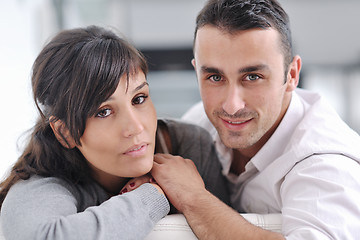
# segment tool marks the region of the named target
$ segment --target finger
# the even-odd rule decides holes
[[[166,162],[166,156],[165,156],[162,154],[155,154],[154,157],[154,163],[162,164]]]
[[[121,190],[119,194],[121,195],[127,192],[128,192],[128,190],[127,186],[124,186]]]
[[[151,177],[149,181],[151,183],[157,183],[155,179],[152,177]]]
[[[155,162],[154,162],[153,166],[150,172],[153,178],[156,182],[157,183],[159,184],[158,179],[159,178],[161,178],[162,172],[165,170],[161,168],[165,167],[163,166],[165,165]]]
[[[157,170],[158,172],[158,169],[160,165],[160,164],[154,161],[152,169],[150,171],[151,175],[156,179],[156,175],[155,177]]]
[[[165,157],[165,158],[168,157],[174,156],[174,155],[167,153],[157,153],[154,155]]]
[[[171,161],[179,160],[183,160],[184,159],[180,156],[168,154],[155,154],[154,157],[154,161],[161,164]]]
[[[121,194],[134,190],[140,186],[141,185],[145,183],[149,183],[152,176],[148,174],[140,177],[134,178],[130,180],[129,181],[122,189],[120,192],[120,194]]]
[[[128,183],[122,188],[121,192],[120,190],[120,195],[130,191],[134,190],[141,185],[138,181],[133,181]]]

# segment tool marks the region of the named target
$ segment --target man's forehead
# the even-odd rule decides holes
[[[283,55],[281,38],[279,33],[275,28],[261,29],[257,28],[246,30],[241,30],[234,32],[225,31],[221,28],[219,28],[210,25],[206,25],[198,29],[194,44],[194,57],[200,52],[204,53],[205,52],[216,51],[220,53],[220,54],[230,48],[231,50],[228,54],[234,55],[240,49],[242,50],[251,49],[254,51],[262,51],[271,49]]]

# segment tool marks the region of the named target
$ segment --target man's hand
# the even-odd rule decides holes
[[[175,208],[181,212],[184,212],[187,204],[192,202],[194,196],[206,191],[204,183],[194,164],[191,160],[183,158],[179,156],[175,156],[168,154],[156,154],[154,158],[154,165],[151,171],[152,176],[156,179],[156,182],[161,186],[170,202],[174,205]]]
[[[185,215],[187,221],[196,235],[200,239],[212,240],[219,239],[239,239],[239,235],[243,239],[284,239],[280,234],[268,231],[253,225],[246,220],[238,213],[232,209],[206,190],[204,183],[195,166],[191,160],[180,157],[167,154],[156,154],[154,160],[154,165],[151,174],[164,191],[167,197],[176,208]]]

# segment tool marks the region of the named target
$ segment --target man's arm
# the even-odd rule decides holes
[[[179,211],[183,213],[192,229],[199,239],[283,239],[285,238],[278,233],[268,231],[251,224],[235,211],[222,202],[206,190],[203,182],[195,166],[191,160],[165,154],[156,154],[155,159],[154,166],[151,172],[154,178],[164,191],[170,201]]]

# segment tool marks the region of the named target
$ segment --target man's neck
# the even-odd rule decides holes
[[[251,157],[247,156],[244,155],[237,150],[235,149],[233,149],[233,156],[232,163],[230,168],[230,172],[238,176],[239,175],[243,172],[245,171],[245,167],[247,163],[251,160]]]

